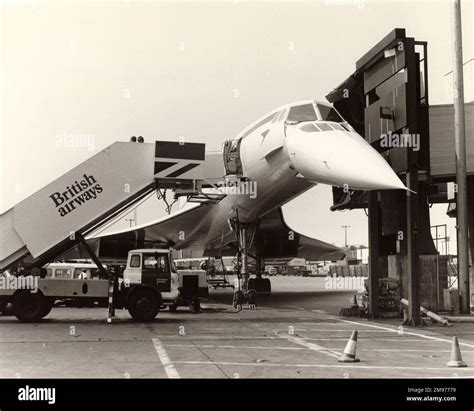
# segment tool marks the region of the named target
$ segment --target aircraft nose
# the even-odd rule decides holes
[[[324,131],[316,131],[310,127],[302,128],[293,126],[287,128],[286,136],[286,145],[291,160],[295,168],[303,178],[320,183],[343,187],[347,186],[352,189],[367,190],[406,189],[405,186],[382,156],[367,142],[355,132],[338,130]]]

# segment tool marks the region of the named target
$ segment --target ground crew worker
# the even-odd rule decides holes
[[[83,268],[80,274],[79,273],[78,279],[86,280],[90,277],[89,276],[86,270],[84,269]]]

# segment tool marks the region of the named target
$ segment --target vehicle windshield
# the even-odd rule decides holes
[[[344,122],[344,120],[337,112],[333,107],[326,105],[318,103],[317,106],[320,112],[323,121],[339,122],[338,123]]]
[[[157,269],[161,271],[167,271],[168,269],[168,255],[166,254],[160,254],[156,252],[152,254],[144,254],[143,257],[143,268],[148,269]]]
[[[302,105],[291,107],[286,121],[297,122],[313,121],[317,120],[317,118],[314,107],[311,103]]]

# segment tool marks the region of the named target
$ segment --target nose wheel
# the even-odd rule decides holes
[[[257,309],[256,299],[256,295],[257,295],[256,291],[252,289],[245,293],[243,290],[235,290],[233,298],[233,307],[236,312],[240,312],[243,309]]]

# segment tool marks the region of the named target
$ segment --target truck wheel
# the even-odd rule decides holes
[[[199,299],[195,298],[196,299],[192,299],[191,303],[189,305],[190,311],[193,313],[199,313],[201,308]]]
[[[5,316],[12,315],[13,315],[11,302],[10,302],[6,300],[0,300],[0,313]]]
[[[157,296],[153,290],[144,288],[140,288],[132,292],[128,300],[128,310],[133,319],[146,322],[151,321],[155,318],[159,311],[161,304],[161,297],[157,297]]]
[[[50,312],[52,309],[54,305],[55,300],[51,298],[45,298],[44,301],[44,309],[42,314],[42,318],[46,317]]]
[[[45,307],[46,303],[45,298],[40,290],[35,293],[31,293],[29,290],[23,290],[16,293],[13,298],[13,312],[16,317],[22,322],[38,322],[42,318],[45,311]]]

